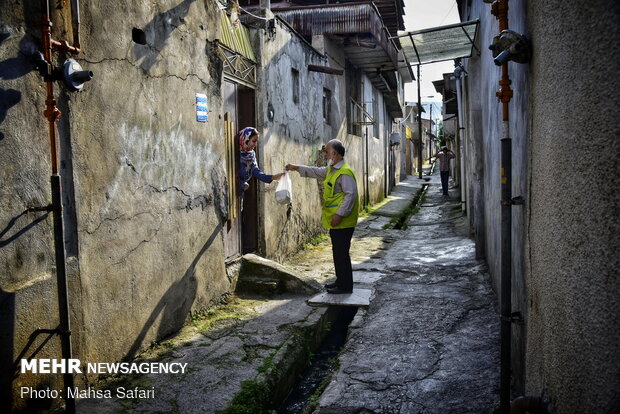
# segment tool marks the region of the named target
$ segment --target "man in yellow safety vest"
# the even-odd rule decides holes
[[[323,181],[322,220],[323,226],[329,230],[332,246],[333,257],[336,276],[336,282],[326,285],[327,291],[334,294],[341,294],[352,293],[353,287],[352,267],[349,253],[352,236],[358,219],[359,205],[356,178],[351,168],[344,160],[345,148],[339,140],[333,139],[327,143],[325,148],[328,167],[317,167],[289,164],[285,165],[286,170],[298,171],[302,177],[315,178]]]

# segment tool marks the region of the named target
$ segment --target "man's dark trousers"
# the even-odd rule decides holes
[[[448,195],[448,185],[449,175],[449,171],[440,171],[440,175],[443,193],[443,195]]]
[[[353,281],[351,260],[349,254],[352,236],[354,232],[354,228],[345,228],[343,229],[331,229],[329,231],[332,244],[333,259],[337,278],[336,283],[337,287],[343,290],[351,291],[353,288]]]

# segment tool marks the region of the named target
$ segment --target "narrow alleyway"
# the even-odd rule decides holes
[[[374,283],[375,294],[367,311],[359,311],[339,362],[339,369],[320,399],[318,413],[490,413],[498,404],[499,368],[499,320],[485,264],[475,259],[475,246],[467,236],[467,226],[453,189],[447,199],[441,194],[439,178],[437,172],[432,179],[420,211],[409,220],[407,231],[390,230],[396,240],[386,252],[357,265],[357,270],[380,271],[381,278]]]
[[[412,177],[398,185],[385,203],[371,215],[361,220],[351,245],[356,288],[372,289],[373,293],[368,309],[360,308],[350,326],[349,337],[339,357],[337,369],[314,409],[314,413],[403,413],[490,413],[498,404],[499,365],[499,322],[485,264],[474,257],[474,244],[467,236],[466,220],[455,197],[443,198],[437,172],[428,183]],[[78,413],[137,412],[216,413],[228,407],[242,389],[241,382],[257,387],[264,381],[282,385],[294,380],[303,368],[290,361],[309,354],[307,344],[299,344],[300,335],[312,342],[325,328],[330,312],[329,308],[307,306],[308,296],[286,294],[270,298],[242,299],[234,317],[217,321],[207,329],[189,327],[155,351],[143,355],[141,360],[188,363],[187,373],[172,375],[141,374],[109,382],[106,387],[113,389],[119,386],[154,390],[155,398],[88,398],[78,401]],[[318,246],[306,249],[285,263],[293,271],[322,283],[334,279],[330,243],[326,241]],[[409,206],[423,184],[430,184],[419,212],[408,220],[406,231],[387,228],[391,219]]]

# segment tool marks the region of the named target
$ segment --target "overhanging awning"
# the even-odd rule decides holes
[[[348,59],[356,66],[367,72],[374,72],[378,69],[388,71],[397,70],[398,50],[394,42],[389,38],[389,34],[382,21],[376,6],[371,2],[356,3],[341,3],[306,6],[281,7],[272,9],[275,14],[287,21],[296,32],[304,36],[325,35],[340,38],[339,43]]]
[[[475,43],[478,32],[479,20],[473,20],[471,21],[409,32],[403,31],[398,31],[398,36],[392,37],[398,39],[401,45],[403,53],[410,65],[419,65],[444,61],[468,57],[472,56],[474,47],[477,50]]]
[[[238,83],[243,84],[251,88],[256,88],[257,80],[257,70],[256,59],[251,42],[248,28],[239,22],[234,25],[224,10],[220,10],[220,22],[221,28],[218,48],[218,52],[223,62],[223,67],[224,75]]]
[[[243,56],[253,62],[257,61],[251,44],[249,30],[242,24],[233,24],[224,10],[220,10],[220,15],[221,35],[220,42],[233,51]]]

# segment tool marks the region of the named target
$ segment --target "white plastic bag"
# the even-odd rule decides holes
[[[288,172],[286,172],[283,177],[279,181],[276,190],[275,195],[275,199],[277,203],[282,204],[289,204],[292,199],[292,186],[290,178]]]

